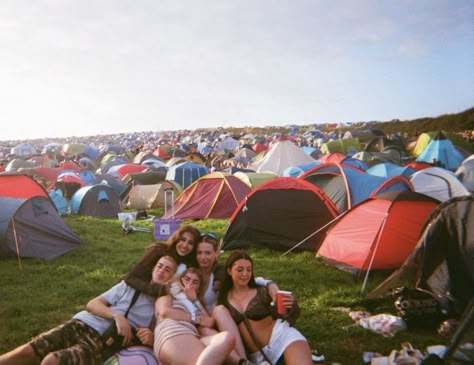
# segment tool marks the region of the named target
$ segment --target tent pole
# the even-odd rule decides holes
[[[302,244],[307,240],[313,236],[318,233],[323,229],[330,225],[344,216],[348,211],[347,209],[346,211],[341,214],[323,226],[319,228],[319,229],[312,233],[294,246],[292,247],[281,255],[281,257],[282,257],[289,253],[298,247]]]
[[[12,218],[12,222],[13,230],[14,234],[15,242],[17,253],[18,262],[20,271],[22,270],[22,263],[19,251],[19,247],[17,235],[16,229],[15,220],[16,219]]]
[[[383,223],[380,227],[377,234],[377,239],[375,247],[368,267],[361,290],[361,294],[363,294],[366,288],[367,283],[370,271],[379,245],[381,237],[381,233],[386,222],[388,215],[388,211],[387,211],[384,216]]]

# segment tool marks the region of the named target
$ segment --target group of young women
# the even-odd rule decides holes
[[[157,298],[155,307],[156,323],[153,350],[160,364],[239,364],[312,364],[311,351],[308,343],[302,334],[291,325],[300,313],[297,302],[293,296],[289,296],[285,303],[289,311],[286,316],[277,315],[275,302],[278,286],[269,280],[254,277],[252,258],[244,251],[234,251],[230,253],[225,266],[218,263],[219,251],[217,237],[211,233],[202,233],[193,226],[184,225],[169,238],[167,243],[154,243],[128,272],[124,279],[127,284],[145,293]],[[150,277],[154,263],[164,254],[173,257],[177,263],[177,281],[171,285],[151,283]]]

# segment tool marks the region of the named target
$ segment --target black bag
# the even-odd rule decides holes
[[[393,290],[394,304],[399,316],[403,318],[406,322],[408,327],[413,327],[434,328],[438,326],[445,317],[444,315],[439,301],[435,294],[429,291],[417,288],[413,289],[404,287]]]
[[[124,336],[118,334],[117,326],[115,320],[111,324],[102,335],[101,337],[104,344],[104,352],[108,354],[112,354],[118,351],[123,348],[123,340]],[[129,306],[125,314],[126,319],[129,312],[133,305],[134,305],[140,294],[140,290],[136,290]],[[132,333],[133,337],[130,345],[141,345],[141,342],[137,335],[136,329],[132,327]]]

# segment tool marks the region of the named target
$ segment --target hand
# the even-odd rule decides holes
[[[292,308],[295,300],[294,296],[291,294],[285,294],[282,301],[285,308],[290,309]]]
[[[279,288],[276,284],[272,282],[272,283],[269,284],[267,288],[268,293],[272,299],[271,305],[273,306],[276,305],[277,295]]]
[[[122,336],[124,337],[123,340],[123,346],[125,347],[129,345],[133,337],[132,330],[131,326],[126,317],[122,314],[116,314],[114,317],[117,327],[117,333]]]
[[[193,302],[193,301],[197,300],[197,294],[195,290],[190,285],[190,283],[185,283],[184,285],[180,284],[182,290],[185,294],[188,299]]]
[[[142,344],[145,345],[149,346],[153,346],[154,340],[154,333],[148,328],[137,328],[137,336]]]
[[[207,316],[198,316],[200,317],[200,321],[198,324],[203,327],[207,327],[211,328],[215,326],[215,321],[213,317]]]

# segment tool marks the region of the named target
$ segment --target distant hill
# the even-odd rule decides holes
[[[406,132],[410,134],[420,133],[430,131],[435,131],[439,130],[456,133],[460,133],[466,130],[474,130],[474,107],[457,114],[447,114],[432,118],[421,118],[413,120],[403,121],[379,122],[371,124],[370,128],[377,128],[383,130],[386,134],[401,132]]]

